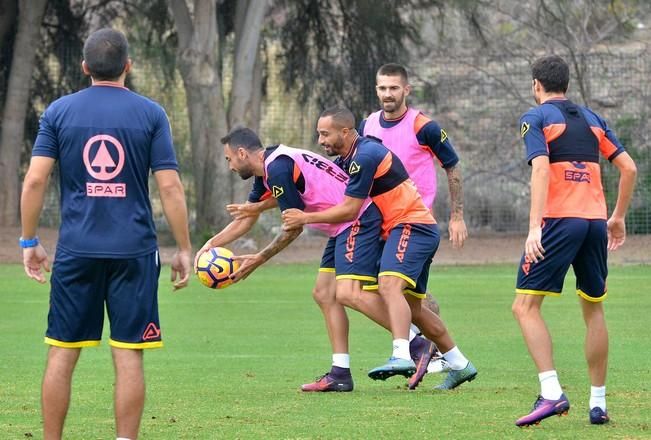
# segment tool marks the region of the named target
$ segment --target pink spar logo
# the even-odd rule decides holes
[[[126,184],[122,183],[105,183],[106,181],[111,180],[118,176],[122,170],[125,162],[125,156],[124,149],[120,142],[115,138],[109,135],[101,135],[92,136],[86,143],[83,152],[83,160],[87,171],[93,178],[103,182],[86,182],[87,195],[91,197],[126,197]],[[91,157],[92,146],[99,142],[99,147],[94,151],[94,155]],[[117,155],[117,164],[114,159],[114,155]],[[109,150],[113,151],[113,156]]]

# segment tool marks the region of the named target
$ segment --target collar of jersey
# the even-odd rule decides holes
[[[357,136],[354,140],[348,153],[343,159],[346,160],[354,155],[355,152],[357,148],[358,144],[361,139],[361,137],[358,133]]]

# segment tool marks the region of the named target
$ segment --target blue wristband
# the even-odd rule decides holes
[[[26,248],[30,248],[35,247],[40,244],[38,236],[34,236],[36,237],[29,239],[25,239],[21,237],[19,239],[19,244],[21,248],[25,249]]]

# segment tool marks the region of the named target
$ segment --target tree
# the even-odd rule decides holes
[[[418,0],[397,2],[389,0],[355,0],[345,3],[338,0],[278,0],[272,5],[270,0],[250,0],[236,1],[194,0],[192,11],[185,0],[169,0],[178,38],[178,64],[185,87],[190,118],[196,200],[197,227],[201,230],[223,226],[229,219],[223,208],[223,203],[242,198],[245,192],[234,180],[220,154],[215,151],[221,137],[233,126],[243,124],[255,128],[259,125],[264,63],[261,48],[263,44],[280,46],[287,89],[295,88],[304,104],[315,97],[319,106],[344,101],[356,111],[368,110],[374,103],[374,73],[381,63],[401,60],[403,40],[417,41],[416,26],[408,25],[409,15],[404,9],[412,10],[415,5],[437,3]],[[232,82],[228,97],[222,81],[227,76],[225,59],[231,49],[233,54],[230,64]],[[264,20],[268,12],[272,19]]]
[[[24,141],[24,128],[36,50],[40,36],[41,23],[46,5],[46,0],[32,0],[23,2],[19,6],[17,32],[15,41],[7,91],[2,116],[2,132],[0,138],[0,186],[3,190],[0,199],[0,226],[10,226],[18,223],[18,207],[20,157]]]
[[[268,0],[244,0],[235,3],[234,23],[234,51],[233,76],[228,111],[225,102],[222,71],[226,34],[233,22],[224,20],[224,15],[232,14],[233,2],[220,2],[218,7],[216,0],[195,0],[192,12],[185,0],[171,0],[171,10],[175,21],[178,38],[178,66],[185,86],[191,131],[193,172],[196,196],[196,210],[197,226],[200,231],[221,227],[230,220],[222,205],[235,199],[236,189],[233,176],[221,154],[220,138],[224,136],[232,124],[247,122],[247,116],[252,104],[252,91],[262,86],[253,82],[253,68],[258,57],[263,21],[269,6]]]

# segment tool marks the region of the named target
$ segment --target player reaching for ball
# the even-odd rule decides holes
[[[344,284],[361,292],[361,282],[376,282],[376,264],[380,251],[379,234],[382,220],[378,210],[370,200],[365,200],[357,218],[336,224],[315,224],[310,226],[327,233],[330,237],[323,255],[313,295],[324,316],[333,352],[331,370],[316,382],[303,385],[302,391],[351,391],[353,387],[348,346],[348,319],[344,307],[336,299],[337,285]],[[253,188],[249,196],[248,203],[262,203],[270,206],[277,203],[281,210],[293,208],[310,212],[322,210],[336,205],[342,201],[348,177],[342,170],[329,160],[313,152],[279,145],[264,149],[256,133],[247,128],[236,128],[221,140],[224,145],[224,154],[231,170],[245,180],[255,176]],[[256,254],[233,257],[242,265],[232,276],[235,282],[245,279],[258,267],[286,247],[302,233],[302,227],[289,231],[281,231],[270,244]],[[247,233],[257,221],[258,215],[237,217],[221,231],[208,240],[198,252],[194,262],[208,249],[226,245]],[[376,301],[352,307],[388,329],[389,320],[386,308],[378,296]],[[411,339],[413,351],[429,349],[430,343],[419,337]]]

